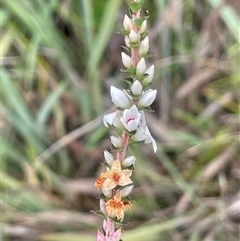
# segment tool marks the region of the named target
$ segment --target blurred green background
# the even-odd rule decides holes
[[[85,241],[96,240],[96,230],[101,227],[102,219],[89,210],[98,210],[98,192],[92,185],[102,170],[103,150],[110,148],[109,133],[102,123],[102,115],[109,112],[112,106],[109,90],[111,85],[123,87],[120,55],[124,37],[116,32],[121,31],[124,14],[129,13],[126,1],[112,0],[2,0],[0,4],[1,30],[1,176],[1,217],[2,241]],[[239,241],[240,207],[239,116],[240,79],[239,18],[240,8],[238,0],[145,0],[144,11],[148,10],[150,14],[148,25],[151,57],[147,65],[155,64],[154,88],[158,90],[157,98],[152,107],[156,111],[147,115],[149,127],[158,144],[158,152],[154,154],[151,146],[141,144],[130,147],[128,154],[136,155],[137,160],[133,177],[135,185],[132,197],[135,201],[132,210],[126,213],[125,221],[130,223],[124,228],[123,241]]]

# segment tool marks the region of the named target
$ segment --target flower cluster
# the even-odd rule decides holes
[[[125,157],[128,146],[132,143],[138,142],[151,143],[155,153],[157,149],[156,143],[149,130],[146,121],[144,111],[151,110],[150,106],[156,98],[157,91],[151,88],[154,72],[154,64],[147,68],[145,59],[148,57],[149,43],[149,39],[147,36],[147,18],[142,15],[141,7],[144,1],[129,1],[130,13],[131,17],[125,15],[123,23],[124,29],[122,32],[125,38],[125,47],[126,53],[122,52],[122,62],[125,68],[123,71],[131,76],[125,80],[129,85],[129,89],[121,89],[111,86],[110,93],[112,101],[116,107],[112,113],[106,114],[103,118],[103,122],[106,127],[111,127],[116,130],[117,136],[110,136],[112,147],[112,154],[105,149],[104,154],[106,165],[106,169],[95,182],[94,186],[103,193],[100,196],[100,207],[101,213],[104,217],[102,231],[98,231],[97,241],[119,241],[121,237],[121,224],[124,218],[124,213],[131,208],[132,204],[129,195],[134,187],[132,179],[131,181],[132,172],[136,158],[132,156]]]

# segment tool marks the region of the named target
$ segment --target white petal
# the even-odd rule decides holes
[[[123,112],[123,114],[120,120],[124,126],[129,132],[133,131],[137,129],[141,119],[141,113],[139,113],[137,108],[134,104],[130,109],[125,109]]]
[[[105,197],[110,198],[112,195],[112,189],[109,190],[109,189],[102,188],[102,193],[103,193]]]
[[[112,99],[113,102],[116,106],[124,109],[130,107],[130,101],[126,94],[121,90],[113,86],[111,86],[110,91],[110,92]]]
[[[154,74],[154,65],[152,65],[146,70],[145,74],[149,74],[148,75],[145,79],[144,77],[143,84],[147,84],[151,82],[153,78]]]
[[[112,125],[115,117],[116,117],[117,112],[112,112],[114,113],[111,113],[104,115],[103,120],[104,125],[107,127],[108,127],[108,124]]]
[[[133,63],[133,62],[130,56],[129,56],[123,52],[121,54],[123,65],[126,66],[124,67],[128,69],[134,66]]]
[[[139,75],[143,75],[144,74],[146,70],[146,66],[145,59],[143,58],[141,58],[136,67],[136,74]]]
[[[139,49],[139,53],[141,57],[142,55],[147,53],[149,49],[149,39],[147,36],[140,44]]]
[[[129,37],[131,43],[133,44],[137,44],[139,41],[139,37],[137,33],[132,29],[130,32]]]
[[[112,154],[106,150],[104,150],[104,157],[107,164],[111,166],[114,161],[114,158]]]
[[[122,161],[122,166],[124,167],[128,167],[132,165],[134,165],[135,161],[136,161],[136,157],[134,156],[130,156],[126,158]]]
[[[110,136],[111,141],[112,145],[116,148],[118,148],[122,147],[122,143],[121,138],[118,138],[114,136]]]
[[[137,80],[135,81],[134,82],[131,87],[131,92],[132,90],[133,95],[137,96],[141,95],[143,87],[142,87],[141,83]]]
[[[147,26],[147,20],[144,20],[141,25],[140,30],[141,35],[142,33],[146,32]]]
[[[124,197],[128,196],[131,192],[134,186],[135,185],[130,185],[132,186],[127,186],[122,189],[121,192],[121,196]]]
[[[125,14],[123,24],[125,30],[129,31],[133,28],[133,24],[131,19]]]
[[[147,107],[151,105],[155,99],[156,98],[157,90],[154,90],[150,89],[146,91],[145,91],[140,99],[138,103],[138,105],[143,107]]]

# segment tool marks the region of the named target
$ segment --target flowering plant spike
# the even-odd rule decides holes
[[[149,39],[147,36],[147,17],[143,17],[142,10],[143,0],[129,0],[128,3],[130,10],[130,16],[124,15],[122,35],[124,35],[127,53],[121,52],[123,66],[125,67],[124,72],[131,76],[126,80],[129,84],[129,89],[121,90],[111,85],[110,92],[112,101],[116,107],[112,113],[106,114],[103,118],[103,122],[106,127],[111,127],[115,129],[117,134],[116,136],[110,136],[112,152],[104,151],[106,169],[95,182],[94,186],[101,192],[100,199],[100,213],[104,218],[102,228],[97,234],[97,241],[121,241],[122,226],[125,212],[131,208],[132,204],[129,194],[131,193],[134,185],[131,179],[132,173],[136,159],[134,156],[126,156],[127,149],[130,144],[138,142],[151,143],[155,153],[157,149],[157,145],[148,128],[145,118],[144,110],[151,110],[150,106],[156,98],[157,91],[150,88],[154,73],[154,66],[147,66],[145,59],[148,55],[149,45]]]

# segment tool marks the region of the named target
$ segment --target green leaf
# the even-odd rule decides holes
[[[65,89],[67,85],[66,83],[61,85],[60,85],[51,93],[49,95],[41,106],[37,114],[37,122],[42,125],[45,123],[50,113],[52,108],[56,102],[58,100]]]

